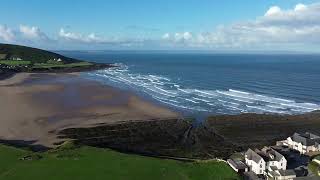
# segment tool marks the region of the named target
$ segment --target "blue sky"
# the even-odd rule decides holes
[[[35,46],[40,46],[47,49],[165,49],[207,49],[223,50],[227,49],[238,50],[261,50],[266,49],[297,50],[301,51],[318,49],[316,42],[305,42],[304,37],[294,38],[294,34],[278,42],[274,41],[270,42],[271,37],[263,37],[266,29],[270,32],[276,29],[281,33],[291,28],[297,28],[297,32],[301,31],[298,26],[285,29],[277,29],[278,27],[287,26],[295,19],[304,18],[303,25],[319,15],[317,1],[307,0],[244,0],[240,1],[222,0],[163,0],[159,1],[143,0],[110,0],[106,1],[98,0],[82,0],[74,1],[56,0],[52,1],[38,0],[2,0],[0,8],[0,42],[14,43]],[[280,11],[269,17],[264,17],[271,7],[279,7]],[[320,24],[317,20],[314,24],[307,24],[304,29],[317,29]],[[307,8],[293,12],[297,4],[303,5]],[[243,30],[237,31],[238,26],[249,28],[249,33]],[[311,35],[317,38],[320,31],[316,31]],[[271,25],[260,25],[272,20]],[[256,47],[255,43],[259,44],[263,43],[263,47]],[[229,36],[235,36],[230,40]],[[280,20],[275,18],[281,16]],[[280,22],[284,23],[277,26]]]

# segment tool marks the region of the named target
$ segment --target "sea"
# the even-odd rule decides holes
[[[59,52],[67,56],[102,63],[114,63],[116,67],[82,74],[84,77],[123,89],[133,91],[138,94],[153,101],[171,108],[190,116],[195,115],[199,116],[248,113],[273,114],[300,114],[313,111],[320,110],[320,55],[312,54],[228,54],[204,52],[181,52],[159,51],[65,51]]]

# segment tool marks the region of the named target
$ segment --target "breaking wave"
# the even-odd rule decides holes
[[[131,72],[128,66],[121,64],[117,64],[117,67],[107,69],[94,72],[87,74],[94,79],[99,79],[113,85],[126,86],[134,90],[145,93],[152,97],[158,101],[179,109],[198,112],[209,112],[215,114],[227,114],[252,113],[265,113],[288,114],[296,114],[308,112],[320,109],[320,105],[306,102],[297,102],[293,100],[248,92],[236,89],[219,90],[203,89],[195,89],[189,88],[177,82],[173,82],[170,78],[152,74],[140,74]]]

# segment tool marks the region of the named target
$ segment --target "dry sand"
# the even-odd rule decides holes
[[[116,123],[122,121],[159,119],[164,118],[176,118],[178,114],[166,108],[154,104],[140,98],[130,93],[112,87],[106,86],[94,81],[83,79],[77,74],[34,74],[20,73],[9,79],[0,81],[0,140],[12,140],[35,141],[34,144],[38,144],[50,147],[52,147],[54,143],[59,141],[56,137],[55,131],[68,127],[81,127],[94,126],[101,123]]]

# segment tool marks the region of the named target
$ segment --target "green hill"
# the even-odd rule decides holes
[[[108,64],[101,64],[90,62],[83,61],[72,58],[66,57],[59,54],[35,48],[17,45],[5,44],[0,44],[0,79],[4,77],[9,73],[14,72],[46,72],[48,73],[53,72],[57,73],[62,72],[78,72],[96,70],[103,69],[111,66]]]
[[[68,180],[72,179],[81,180],[86,180],[90,179],[95,180],[105,179],[122,180],[138,179],[141,180],[163,180],[161,179],[176,180],[182,179],[191,180],[202,180],[206,179],[227,180],[238,180],[242,179],[225,163],[216,161],[206,162],[183,162],[172,160],[160,159],[120,153],[107,149],[101,149],[90,147],[75,147],[67,143],[61,148],[56,149],[41,153],[35,153],[30,151],[4,146],[0,144],[0,179],[7,180],[24,180],[28,179],[37,180]]]
[[[50,60],[56,60],[60,59],[62,63],[72,63],[79,62],[79,60],[74,59],[63,56],[56,53],[51,52],[44,50],[24,46],[7,44],[0,44],[0,60],[14,60],[18,59],[20,60],[29,61],[32,63],[46,63]]]

